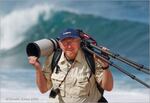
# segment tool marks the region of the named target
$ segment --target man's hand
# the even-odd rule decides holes
[[[103,57],[108,60],[110,59],[108,55],[107,53],[106,55],[105,51],[109,51],[109,49],[105,47],[102,47],[102,49],[104,52],[101,52],[102,56]],[[102,66],[103,69],[107,69],[109,66],[110,65],[106,62],[102,60],[103,63]]]
[[[33,56],[29,56],[31,57],[28,57],[29,64],[31,64],[36,68],[42,67],[41,66],[41,65],[37,57]]]
[[[95,55],[94,54],[94,58],[101,64],[103,69],[105,70],[106,69],[110,66],[109,65],[107,62],[100,58]],[[109,60],[109,56],[104,52],[100,53],[103,54],[101,56],[106,59]],[[102,50],[104,51],[108,51],[109,49],[105,47],[103,47]],[[99,60],[98,61],[98,59],[99,59]]]

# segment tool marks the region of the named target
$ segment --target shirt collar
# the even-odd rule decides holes
[[[76,61],[82,64],[84,62],[82,62],[84,57],[83,54],[82,50],[80,49],[82,48],[80,48],[75,59]]]

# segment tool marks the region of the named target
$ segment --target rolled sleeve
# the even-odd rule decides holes
[[[95,64],[95,69],[96,67],[95,76],[96,80],[99,84],[102,80],[103,76],[103,70],[101,65],[98,59],[97,61],[96,59]]]

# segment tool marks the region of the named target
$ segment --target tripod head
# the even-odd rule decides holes
[[[92,43],[93,45],[97,45],[97,44],[96,40],[92,38],[89,34],[83,32],[82,30],[78,29],[77,30],[77,31],[80,35],[80,37],[82,41],[83,42],[87,44]],[[90,46],[89,44],[88,46]]]

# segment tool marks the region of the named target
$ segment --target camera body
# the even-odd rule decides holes
[[[55,98],[60,92],[60,89],[58,88],[54,89],[53,88],[50,92],[49,97]]]
[[[36,41],[28,44],[26,48],[26,52],[28,56],[35,56],[39,58],[41,57],[39,56],[47,56],[52,54],[55,49],[58,49],[56,48],[60,46],[58,46],[58,41],[53,39],[42,39],[37,41]]]

